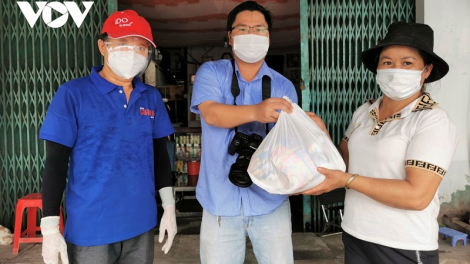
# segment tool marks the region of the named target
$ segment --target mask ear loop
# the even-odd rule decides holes
[[[110,57],[112,52],[110,50],[107,45],[107,42],[103,41],[105,45],[106,50],[108,53],[107,55],[108,59],[106,60],[106,64],[111,67],[111,65],[109,63],[109,57]]]
[[[428,77],[429,77],[430,73],[429,74],[426,78],[424,78],[423,84],[422,84],[420,89],[421,93],[425,93],[426,92],[425,81]],[[425,66],[421,72],[421,74],[425,71],[428,65],[425,65]]]

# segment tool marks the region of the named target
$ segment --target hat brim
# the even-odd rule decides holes
[[[395,36],[393,40],[385,40],[379,44],[371,48],[366,50],[361,53],[361,59],[366,68],[376,75],[378,63],[378,57],[383,47],[394,45],[401,45],[413,47],[418,49],[422,51],[428,55],[433,65],[433,69],[428,77],[424,82],[429,83],[436,81],[444,77],[448,73],[449,69],[449,65],[441,58],[432,51],[423,49],[420,47],[413,45],[414,39],[406,36]]]

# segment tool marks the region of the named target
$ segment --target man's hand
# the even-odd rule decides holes
[[[67,247],[66,243],[62,235],[59,230],[59,216],[52,216],[48,217],[41,218],[41,232],[43,236],[42,253],[43,259],[46,264],[59,264],[59,253],[63,264],[67,264],[70,262],[68,260]]]
[[[290,114],[293,110],[293,106],[286,99],[280,98],[269,98],[256,105],[255,118],[258,122],[264,123],[277,122],[280,114],[277,110],[280,110]]]
[[[165,242],[162,248],[162,250],[166,254],[167,254],[171,247],[175,236],[177,232],[177,228],[175,212],[175,206],[173,205],[168,205],[164,210],[163,216],[162,216],[160,224],[159,237],[159,243],[162,243],[164,239],[165,234],[165,230],[167,232],[168,236],[166,243]]]
[[[159,193],[162,200],[162,205],[164,212],[160,222],[159,233],[159,243],[163,242],[165,234],[165,230],[167,232],[168,236],[166,243],[163,244],[162,251],[167,254],[171,247],[175,236],[177,232],[176,216],[175,207],[175,201],[173,195],[173,191],[172,187],[166,187],[159,190]]]

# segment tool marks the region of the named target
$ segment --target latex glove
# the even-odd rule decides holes
[[[46,264],[59,264],[59,252],[63,264],[69,264],[67,250],[67,246],[63,236],[62,235],[59,230],[59,216],[51,216],[49,217],[45,217],[41,219],[41,232],[43,236],[42,253],[43,259]]]
[[[159,193],[162,200],[162,206],[164,210],[160,223],[159,238],[159,243],[163,242],[165,234],[165,230],[167,232],[168,236],[166,243],[163,244],[162,251],[167,254],[171,247],[175,236],[177,232],[176,216],[175,209],[175,200],[174,200],[172,187],[166,187],[159,190]]]

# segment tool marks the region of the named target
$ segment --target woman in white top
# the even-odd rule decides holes
[[[388,263],[438,263],[438,228],[437,217],[440,207],[437,192],[438,187],[451,163],[457,143],[456,128],[446,113],[424,90],[424,84],[439,80],[448,72],[449,67],[445,61],[433,52],[433,30],[426,24],[396,22],[389,26],[387,35],[377,46],[362,52],[362,61],[366,67],[376,75],[376,80],[384,95],[376,100],[367,102],[356,110],[339,148],[348,168],[347,172],[321,168],[317,169],[326,176],[324,183],[302,194],[318,195],[339,188],[346,188],[344,219],[342,223],[345,252],[345,264]],[[326,133],[328,133],[319,117],[309,113],[312,119],[323,127]]]

